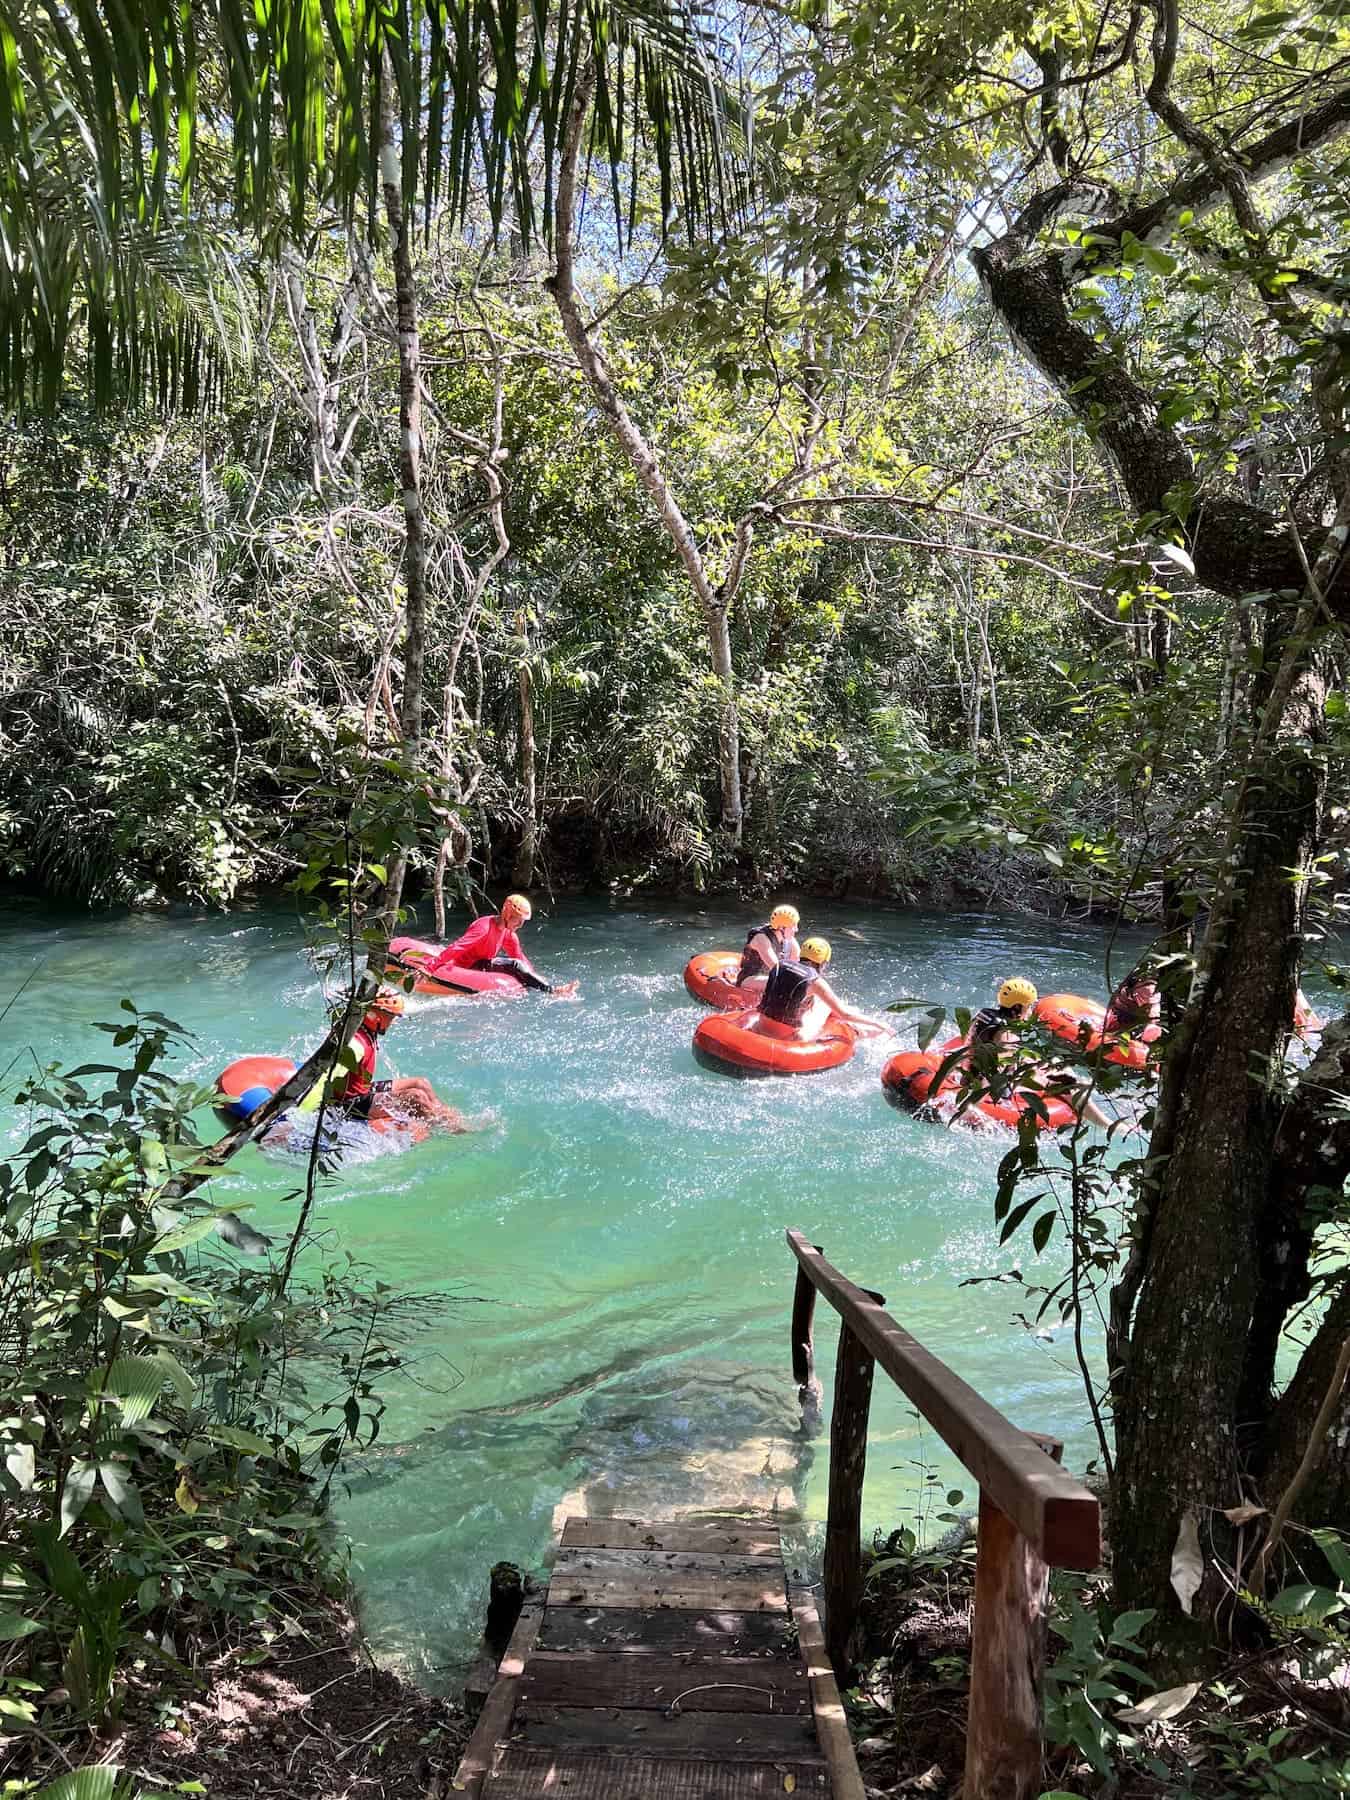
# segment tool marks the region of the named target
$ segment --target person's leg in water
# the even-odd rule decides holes
[[[1040,1074],[1046,1091],[1065,1100],[1078,1117],[1104,1129],[1109,1129],[1120,1122],[1101,1108],[1091,1097],[1091,1088],[1088,1083],[1066,1084],[1063,1071],[1041,1070]]]
[[[544,981],[517,959],[507,956],[498,956],[489,960],[479,962],[474,965],[476,969],[509,974],[528,988],[554,995],[565,997],[576,991],[578,983],[574,981],[555,986]]]

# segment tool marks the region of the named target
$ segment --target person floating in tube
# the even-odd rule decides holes
[[[1044,1087],[1057,1098],[1064,1098],[1079,1116],[1105,1128],[1116,1122],[1093,1101],[1085,1084],[1066,1088],[1064,1072],[1033,1065],[1017,1067],[1019,1038],[1016,1026],[1032,1016],[1039,996],[1035,985],[1026,978],[1016,977],[1003,981],[997,991],[996,1005],[980,1009],[972,1018],[969,1036],[971,1064],[987,1085],[989,1096],[997,1101],[1006,1098],[1016,1076],[1016,1085],[1024,1090]]]
[[[322,1103],[326,1108],[363,1122],[390,1121],[399,1125],[413,1119],[457,1133],[472,1129],[459,1111],[441,1100],[426,1077],[375,1080],[380,1041],[393,1022],[405,1012],[405,997],[391,989],[382,989],[371,1001],[348,1045],[356,1067],[340,1067],[310,1090],[296,1110],[301,1113],[317,1111]]]
[[[769,974],[759,1008],[760,1018],[791,1028],[800,1042],[814,1042],[828,1017],[835,1016],[858,1030],[889,1034],[890,1027],[844,1005],[823,978],[822,971],[833,955],[829,943],[821,937],[811,937],[802,945],[800,959],[780,959]]]
[[[422,973],[433,978],[457,967],[510,974],[528,988],[562,997],[569,997],[577,992],[578,984],[575,980],[556,985],[550,984],[539,975],[524,953],[517,934],[519,926],[532,917],[532,904],[524,895],[512,894],[505,899],[499,912],[476,919],[461,936],[422,967]]]
[[[1103,1023],[1103,1035],[1137,1034],[1151,1025],[1159,1023],[1161,1015],[1161,997],[1156,977],[1146,962],[1138,965],[1117,985],[1108,1002]]]
[[[762,995],[773,970],[784,960],[799,961],[800,953],[795,931],[800,921],[799,911],[791,905],[781,904],[773,909],[766,924],[756,926],[747,934],[735,985],[750,997]]]

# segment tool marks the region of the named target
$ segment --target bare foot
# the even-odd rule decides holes
[[[554,997],[561,998],[570,998],[576,996],[580,984],[576,979],[556,986],[553,990]]]

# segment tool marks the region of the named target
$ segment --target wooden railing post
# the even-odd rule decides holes
[[[861,1501],[874,1360],[932,1426],[980,1486],[980,1506],[965,1793],[967,1800],[1035,1800],[1041,1781],[1041,1691],[1049,1565],[1090,1571],[1100,1563],[1100,1507],[1096,1497],[1057,1466],[1062,1448],[1058,1440],[1021,1431],[884,1312],[884,1297],[857,1286],[832,1267],[798,1228],[785,1233],[798,1267],[793,1314],[793,1366],[799,1385],[813,1377],[811,1330],[816,1293],[839,1313],[841,1328],[836,1368],[823,1585],[828,1655],[842,1682],[851,1676],[850,1649],[862,1592]]]
[[[1045,1651],[1048,1568],[1036,1549],[981,1488],[980,1496],[971,1649],[971,1673],[963,1793],[984,1800],[1033,1800],[1042,1790],[1042,1679]],[[1043,1448],[1058,1462],[1063,1447],[1057,1440],[1038,1438]]]
[[[829,1495],[823,1571],[827,1651],[840,1683],[846,1685],[851,1671],[850,1645],[862,1595],[861,1509],[874,1358],[844,1321],[838,1343],[830,1437]]]
[[[791,1330],[792,1368],[803,1416],[803,1424],[812,1430],[818,1424],[822,1389],[815,1372],[813,1329],[816,1290],[805,1270],[798,1267],[794,1291]]]

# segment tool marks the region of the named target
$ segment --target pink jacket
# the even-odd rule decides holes
[[[426,967],[430,975],[451,967],[470,967],[502,955],[517,959],[533,972],[533,966],[525,955],[516,933],[505,928],[497,915],[486,915],[475,920],[463,934],[438,954]]]

